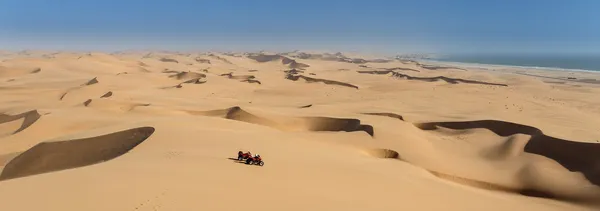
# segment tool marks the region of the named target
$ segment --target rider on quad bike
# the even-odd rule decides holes
[[[239,161],[249,158],[253,157],[252,156],[252,155],[250,151],[248,151],[245,153],[244,153],[241,151],[239,151],[238,154],[238,160],[241,160]]]
[[[246,162],[244,163],[249,164],[253,164],[257,165],[262,166],[264,165],[264,161],[263,163],[262,159],[259,154],[257,154],[253,157],[251,157],[247,158]]]

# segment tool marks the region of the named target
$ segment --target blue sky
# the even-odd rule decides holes
[[[588,0],[413,0],[372,0],[368,1],[334,0],[210,0],[144,0],[0,0],[0,49],[30,49],[118,50],[135,49],[202,50],[287,50],[300,49],[384,52],[388,53],[399,52],[540,52],[557,53],[600,52],[600,1]]]

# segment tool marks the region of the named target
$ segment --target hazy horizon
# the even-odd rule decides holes
[[[27,1],[8,0],[0,2],[0,45],[3,50],[53,50],[114,51],[151,49],[181,51],[255,51],[259,50],[276,51],[311,50],[344,51],[355,51],[392,54],[403,53],[600,53],[600,17],[593,8],[600,8],[600,2],[582,0],[565,3],[557,0],[545,1],[534,0],[522,2],[513,0],[500,2],[462,1],[386,1],[350,2],[334,0],[328,1],[318,1],[288,2],[267,0],[258,2],[220,1],[146,1],[134,0],[123,2],[111,0],[98,2],[66,0],[58,3],[37,0]]]

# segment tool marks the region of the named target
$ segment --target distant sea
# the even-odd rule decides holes
[[[481,64],[498,65],[518,67],[555,70],[567,70],[590,71],[600,71],[600,54],[564,54],[566,55],[552,54],[545,55],[537,54],[481,54],[477,55],[473,54],[456,54],[454,55],[439,55],[434,59],[427,59],[432,61],[453,62],[475,64]]]

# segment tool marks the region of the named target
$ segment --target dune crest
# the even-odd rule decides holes
[[[73,87],[66,90],[59,98],[59,100],[63,100],[69,93],[69,92],[80,89],[84,87],[93,85],[99,83],[99,80],[98,82],[97,77],[95,77],[91,79],[87,81],[87,82],[76,87]]]
[[[384,113],[378,112],[370,112],[365,113],[361,113],[364,114],[369,115],[382,116],[398,119],[404,121],[404,119],[401,115],[393,113],[389,113],[383,112]]]
[[[207,59],[204,59],[200,57],[196,57],[195,60],[196,61],[199,63],[202,63],[211,64],[211,61]]]
[[[0,154],[0,172],[1,172],[4,166],[8,163],[14,158],[18,156],[18,155],[22,153],[23,152],[12,152],[14,153]]]
[[[232,71],[229,73],[219,75],[222,76],[226,77],[230,79],[238,80],[241,82],[253,83],[262,84],[260,81],[254,79],[256,78],[256,77],[252,75],[240,75],[234,76]]]
[[[98,82],[97,77],[94,77],[94,78],[88,81],[84,84],[81,86],[87,86],[99,83],[99,80]]]
[[[106,93],[99,98],[107,98],[112,96],[114,94],[112,93],[114,92],[110,91]]]
[[[579,142],[561,139],[545,135],[540,129],[533,127],[516,123],[493,120],[480,120],[478,121],[446,122],[438,122],[416,123],[415,126],[426,131],[431,131],[444,128],[459,130],[486,129],[501,137],[506,137],[505,141],[491,149],[487,150],[488,158],[493,159],[509,159],[529,153],[542,156],[559,164],[564,168],[562,170],[555,167],[549,167],[542,168],[537,166],[542,165],[547,166],[547,164],[536,162],[527,166],[522,169],[522,174],[516,178],[521,181],[522,185],[518,187],[507,187],[505,186],[499,189],[506,189],[514,192],[556,197],[572,200],[579,200],[586,201],[600,199],[600,191],[588,193],[582,193],[575,195],[568,193],[574,191],[564,191],[552,187],[558,184],[547,183],[547,180],[540,180],[547,171],[568,173],[567,172],[579,172],[592,184],[599,188],[600,184],[600,144]],[[476,180],[476,179],[461,178],[460,180]],[[573,180],[576,178],[563,178],[566,180]],[[437,172],[438,176],[444,174],[441,172]],[[584,185],[580,191],[584,192]],[[534,180],[528,178],[539,178]],[[445,174],[445,178],[450,177]]]
[[[195,79],[206,78],[206,75],[201,73],[191,72],[181,72],[173,71],[168,73],[175,73],[177,74],[170,75],[169,78],[174,78],[178,80],[186,80]]]
[[[4,180],[69,169],[86,166],[108,161],[118,157],[128,152],[151,136],[156,130],[152,127],[141,127],[88,138],[50,142],[45,142],[38,144],[14,158],[8,163],[0,174],[0,180]]]
[[[378,158],[399,159],[401,159],[400,154],[397,152],[393,150],[389,149],[368,149],[364,151],[366,152],[365,153],[371,156]]]
[[[365,132],[371,136],[374,136],[374,130],[372,125],[363,125],[359,119],[349,119],[326,117],[281,117],[267,118],[258,116],[248,112],[236,106],[231,108],[219,110],[205,111],[187,111],[191,114],[217,117],[249,123],[265,126],[285,131],[327,131],[334,132],[339,131],[350,132],[361,131]]]
[[[11,68],[3,66],[0,66],[0,78],[11,77],[16,77],[25,75],[34,74],[41,72],[42,69],[40,68]]]
[[[415,80],[429,82],[444,81],[451,84],[456,84],[460,83],[473,84],[490,85],[497,86],[503,86],[505,87],[509,85],[504,84],[484,82],[480,81],[470,80],[465,79],[453,78],[443,76],[431,77],[417,77],[411,76],[390,70],[385,70],[387,71],[357,71],[358,73],[365,74],[374,74],[383,75],[390,74],[391,72],[391,77],[398,78],[403,78],[409,80]]]
[[[0,137],[14,134],[18,133],[26,129],[40,119],[41,116],[36,109],[31,111],[25,112],[20,114],[12,115],[4,114],[0,114]],[[22,120],[21,122],[18,120]]]
[[[179,63],[179,61],[175,59],[169,58],[161,58],[160,61],[163,62],[178,63]]]
[[[306,64],[296,62],[296,61],[287,57],[279,55],[270,55],[259,53],[261,54],[256,54],[248,55],[247,57],[256,61],[262,63],[266,62],[279,61],[284,65],[286,65],[291,68],[298,69],[303,69],[311,66]]]
[[[214,54],[209,54],[208,56],[215,59],[225,63],[228,64],[233,64],[232,62],[224,58]]]
[[[193,78],[195,79],[190,79],[183,82],[181,83],[194,84],[202,84],[208,82],[204,80],[200,80],[203,78]]]
[[[137,107],[144,106],[149,106],[152,104],[146,103],[140,103],[128,102],[118,101],[112,100],[108,98],[102,98],[100,99],[94,99],[96,100],[89,99],[87,100],[82,104],[86,107],[94,108],[102,110],[107,110],[124,112],[128,112],[133,110]]]
[[[300,80],[298,79],[303,79],[308,83],[318,83],[318,82],[330,85],[335,85],[359,89],[359,87],[351,84],[342,82],[324,79],[321,79],[309,77],[301,75],[297,75],[287,74],[285,78],[289,80],[296,81]]]
[[[389,74],[388,73],[393,71],[400,70],[407,71],[420,72],[420,71],[415,69],[409,68],[397,67],[393,67],[395,68],[380,68],[384,70],[385,71],[380,74]],[[381,71],[377,71],[379,72]],[[381,73],[377,73],[379,74]],[[390,72],[387,72],[388,71]]]

